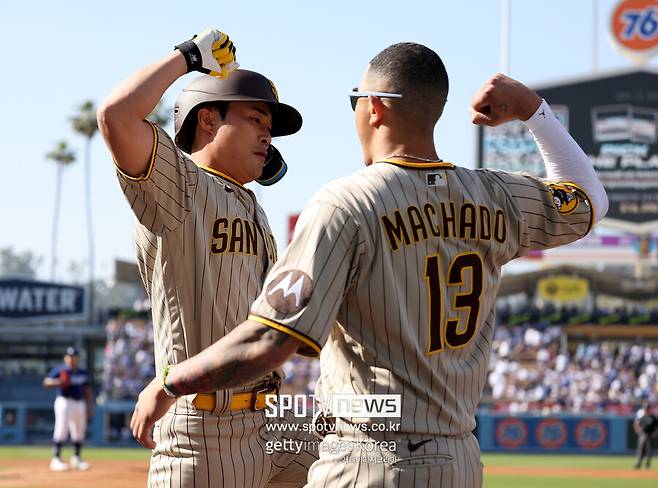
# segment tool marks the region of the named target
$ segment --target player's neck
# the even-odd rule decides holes
[[[397,159],[408,159],[413,158],[431,160],[439,160],[433,141],[428,141],[414,141],[407,143],[396,143],[392,141],[384,141],[373,148],[372,154],[374,162],[393,157]]]
[[[372,156],[372,161],[377,161],[385,159],[397,154],[405,154],[414,156],[421,159],[434,160],[438,159],[434,143],[434,139],[433,128],[408,127],[397,124],[382,124],[370,133],[369,143],[366,152]]]
[[[196,165],[213,170],[221,174],[226,176],[231,180],[241,185],[246,183],[239,173],[235,168],[229,167],[221,158],[217,159],[217,155],[211,153],[210,151],[201,150],[192,154],[192,159]]]

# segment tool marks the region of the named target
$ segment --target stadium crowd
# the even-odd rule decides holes
[[[555,307],[549,303],[541,307],[529,305],[518,307],[513,307],[505,303],[501,303],[497,306],[496,317],[498,324],[507,325],[533,324],[541,327],[547,324],[564,324],[575,325],[580,324],[617,325],[645,325],[658,323],[658,309],[654,308],[649,309],[638,305],[629,305],[610,307],[597,306],[588,311],[576,306]]]
[[[147,314],[141,313],[128,318],[117,314],[109,319],[106,326],[107,342],[104,351],[104,363],[102,385],[102,394],[105,399],[117,400],[126,399],[134,399],[152,378],[155,374],[153,347],[153,328]]]
[[[655,402],[658,398],[658,346],[611,342],[580,343],[574,348],[566,348],[566,344],[561,344],[562,330],[558,325],[540,328],[517,326],[513,327],[498,327],[495,336],[488,380],[488,403],[491,410],[515,413],[532,411],[549,412],[609,412],[630,415],[638,402],[645,400]]]

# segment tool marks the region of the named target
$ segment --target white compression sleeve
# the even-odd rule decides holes
[[[604,189],[595,172],[592,164],[587,156],[576,142],[557,119],[544,99],[538,109],[525,123],[533,135],[545,164],[547,173],[547,180],[572,182],[582,187],[589,197],[595,213],[594,218],[597,222],[604,217],[608,209],[608,199]]]

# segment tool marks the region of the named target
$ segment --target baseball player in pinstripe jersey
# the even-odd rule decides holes
[[[203,350],[247,318],[249,306],[261,290],[264,277],[276,258],[276,247],[265,215],[251,192],[242,185],[254,180],[270,185],[285,173],[285,162],[270,144],[272,137],[296,133],[302,125],[302,117],[293,107],[280,103],[273,83],[259,73],[236,69],[235,50],[227,35],[209,28],[161,60],[134,74],[112,93],[98,112],[99,126],[114,159],[121,187],[135,215],[135,236],[140,273],[152,304],[157,374],[166,375],[167,368]],[[155,427],[154,438],[142,443],[153,449],[148,486],[221,487],[299,486],[305,481],[308,468],[318,455],[305,451],[268,454],[264,443],[277,433],[268,431],[263,412],[265,393],[276,393],[282,374],[273,368],[231,390],[203,387],[200,394],[181,397]],[[193,70],[208,72],[190,83],[179,96],[175,108],[176,145],[162,128],[145,120],[167,89],[177,78]],[[140,419],[137,410],[132,421]]]
[[[481,487],[482,467],[478,443],[473,435],[474,415],[483,389],[493,334],[495,302],[502,265],[532,249],[542,249],[572,242],[586,235],[607,210],[607,197],[587,157],[555,118],[546,102],[520,83],[502,75],[494,75],[473,98],[471,115],[475,124],[497,125],[515,119],[523,120],[534,135],[547,167],[548,179],[491,170],[470,170],[438,159],[432,134],[448,96],[448,76],[439,55],[419,44],[402,43],[388,47],[373,58],[351,100],[367,167],[322,188],[302,212],[293,240],[266,278],[264,288],[251,308],[250,319],[206,351],[173,368],[166,383],[180,395],[207,385],[234,385],[233,370],[240,365],[256,376],[284,361],[292,352],[321,356],[321,375],[316,389],[326,415],[335,418],[320,448],[320,458],[310,469],[307,487],[387,486]],[[401,396],[400,427],[386,431],[375,430],[376,418],[337,417],[328,399],[335,394],[392,394]],[[163,399],[152,406],[156,418],[169,402]],[[150,398],[165,398],[153,388]],[[270,360],[260,368],[255,358]]]

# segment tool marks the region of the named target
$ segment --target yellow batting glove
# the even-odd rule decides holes
[[[176,46],[184,56],[187,64],[188,72],[197,71],[221,78],[226,79],[239,65],[236,61],[236,49],[228,35],[216,29],[207,28],[190,40]]]

